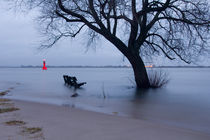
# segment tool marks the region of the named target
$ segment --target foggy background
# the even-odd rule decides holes
[[[48,65],[90,65],[94,66],[115,65],[129,65],[127,60],[123,61],[123,55],[113,46],[109,42],[102,40],[94,47],[90,47],[87,49],[86,45],[87,41],[85,35],[80,35],[73,39],[68,39],[60,41],[57,45],[49,49],[39,50],[38,48],[40,43],[43,39],[39,31],[39,25],[35,21],[37,13],[33,11],[22,13],[20,11],[16,12],[13,10],[9,9],[9,6],[5,2],[1,1],[0,4],[0,62],[0,66],[9,66],[32,65],[41,65],[43,59],[46,59]],[[164,65],[184,65],[184,63],[179,61],[175,61],[171,62],[164,57],[160,57],[154,60],[156,61],[146,60],[147,64]],[[209,58],[205,57],[197,64],[202,65],[209,65],[210,63]]]

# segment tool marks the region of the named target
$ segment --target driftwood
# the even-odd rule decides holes
[[[64,80],[65,84],[75,88],[75,89],[79,88],[83,85],[87,83],[85,82],[78,83],[77,81],[77,78],[76,77],[72,77],[67,75],[63,75]]]

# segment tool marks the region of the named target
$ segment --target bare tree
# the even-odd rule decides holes
[[[43,47],[51,47],[59,40],[64,37],[74,37],[88,28],[90,31],[90,36],[93,40],[95,36],[102,36],[109,41],[128,59],[132,66],[134,73],[137,87],[142,88],[149,88],[150,84],[143,60],[142,59],[143,56],[165,55],[169,60],[180,59],[187,63],[194,61],[196,57],[206,52],[209,52],[209,32],[210,22],[209,1],[203,0],[12,0],[31,9],[36,7],[40,13],[39,21],[44,28],[44,32],[48,37],[48,43],[43,45]]]

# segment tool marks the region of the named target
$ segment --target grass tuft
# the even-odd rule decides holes
[[[103,81],[102,88],[102,94],[104,99],[106,99],[106,96],[104,87],[104,83]]]
[[[19,108],[12,107],[10,108],[0,108],[0,113],[4,113],[11,112],[19,110]]]
[[[11,126],[14,125],[25,125],[26,123],[22,121],[14,120],[10,121],[4,123]]]
[[[32,134],[37,133],[42,131],[42,128],[36,127],[30,127],[32,128],[25,127],[22,132],[25,133]]]

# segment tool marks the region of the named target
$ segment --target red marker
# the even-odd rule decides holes
[[[46,63],[45,61],[47,60],[43,59],[43,66],[42,70],[47,70]]]

